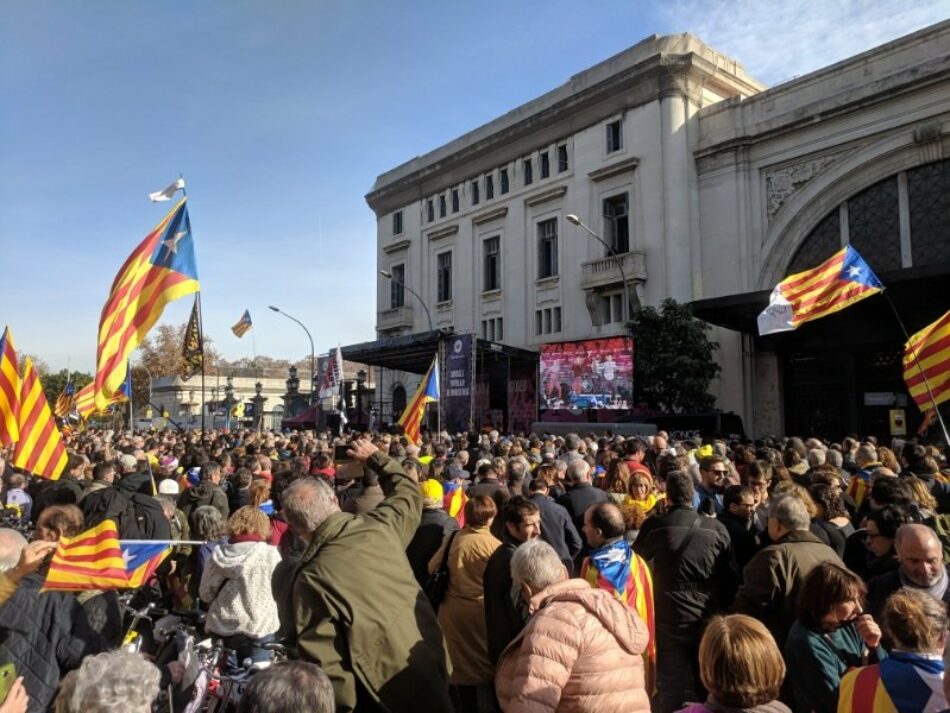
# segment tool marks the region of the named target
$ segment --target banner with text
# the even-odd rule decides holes
[[[442,392],[442,427],[450,433],[469,430],[472,418],[472,391],[474,356],[474,340],[472,335],[456,335],[447,341],[445,352],[444,377],[444,388]]]

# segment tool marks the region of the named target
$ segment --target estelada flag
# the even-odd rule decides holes
[[[947,311],[942,317],[910,337],[906,343],[903,359],[903,376],[911,396],[922,410],[933,408],[950,399],[950,311]]]
[[[438,356],[437,354],[422,380],[412,399],[397,422],[403,429],[408,440],[415,444],[419,443],[421,439],[420,433],[422,420],[425,412],[426,405],[431,402],[438,402],[440,398]]]
[[[111,403],[126,377],[128,359],[160,317],[168,302],[199,291],[194,245],[185,199],[181,200],[143,240],[125,262],[114,280],[100,319],[95,384],[95,401],[97,409],[102,410]]]
[[[759,336],[797,329],[800,325],[829,315],[882,291],[883,285],[868,265],[853,247],[848,245],[816,267],[790,276],[781,281],[772,291],[769,304],[758,317]]]
[[[67,461],[66,449],[41,385],[38,375],[31,359],[27,358],[20,387],[18,418],[19,439],[14,447],[13,466],[48,479],[58,479],[65,468]]]
[[[105,520],[98,525],[72,538],[62,537],[54,554],[41,591],[59,590],[72,591],[78,590],[126,588],[129,579],[119,540],[116,523],[111,520]]]
[[[253,327],[249,310],[245,310],[238,322],[231,327],[231,331],[239,338],[243,337],[245,333]]]

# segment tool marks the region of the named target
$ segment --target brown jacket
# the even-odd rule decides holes
[[[743,572],[743,583],[734,600],[733,611],[758,618],[767,626],[781,649],[796,618],[796,605],[800,589],[805,579],[814,567],[824,562],[831,562],[840,566],[845,566],[834,550],[809,531],[794,531],[781,538],[778,542],[763,549],[750,560]]]
[[[606,591],[591,588],[584,580],[570,579],[552,585],[533,597],[530,606],[534,614],[521,634],[508,646],[498,663],[495,686],[503,711],[510,713],[636,713],[650,710],[649,698],[645,689],[643,654],[648,644],[649,631],[639,616]]]

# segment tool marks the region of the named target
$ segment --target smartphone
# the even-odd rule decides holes
[[[11,688],[16,680],[17,676],[14,663],[7,663],[0,666],[0,704],[5,701]]]
[[[348,453],[350,447],[346,445],[338,445],[334,447],[334,455],[333,459],[335,463],[339,463],[351,461],[352,457]]]

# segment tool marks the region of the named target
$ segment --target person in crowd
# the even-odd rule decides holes
[[[873,702],[873,713],[922,713],[947,710],[948,704],[944,691],[944,668],[943,655],[947,640],[948,618],[946,605],[923,591],[906,589],[891,596],[884,606],[881,616],[884,632],[892,647],[889,656],[877,663],[853,669],[844,674],[841,683],[837,710],[841,713],[860,713],[869,710],[868,703]]]
[[[767,529],[769,499],[773,478],[773,470],[768,460],[758,459],[749,464],[745,471],[745,475],[741,484],[750,487],[755,495],[756,507],[754,523],[756,528],[760,533],[764,533]]]
[[[727,479],[730,474],[727,459],[717,455],[711,455],[699,459],[700,482],[696,486],[694,495],[693,506],[699,509],[703,502],[708,501],[714,503],[716,515],[720,514],[723,509],[723,492],[727,484]]]
[[[502,545],[496,549],[489,559],[484,572],[484,599],[488,654],[490,662],[495,665],[503,650],[524,626],[525,616],[518,592],[513,593],[510,566],[511,559],[518,547],[528,541],[539,537],[541,533],[541,514],[537,504],[519,495],[512,498],[507,502],[501,516],[504,522]]]
[[[316,664],[300,661],[289,661],[275,665],[255,674],[241,695],[238,713],[334,713],[335,707],[333,687],[329,678]]]
[[[609,501],[609,496],[604,491],[594,487],[591,483],[592,470],[589,464],[581,458],[571,459],[567,465],[566,476],[567,490],[564,495],[559,498],[557,502],[567,510],[577,531],[581,533],[582,541],[582,549],[575,558],[575,571],[579,570],[583,558],[587,556],[590,547],[583,535],[584,516],[588,508],[592,505]]]
[[[814,567],[824,562],[842,564],[835,552],[809,531],[810,521],[808,510],[800,498],[790,493],[771,499],[769,506],[768,534],[772,543],[758,552],[746,566],[743,572],[743,582],[736,595],[733,607],[734,613],[743,613],[761,619],[780,646],[784,645],[789,630],[795,619],[795,610],[799,592],[807,576]]]
[[[443,506],[446,512],[457,521],[459,527],[464,526],[464,509],[468,499],[466,491],[469,486],[469,474],[459,462],[450,462],[444,471],[443,486]]]
[[[809,494],[817,509],[816,517],[812,519],[814,524],[824,531],[828,539],[829,543],[839,556],[843,558],[847,537],[854,532],[849,513],[846,508],[840,494],[840,487],[836,490],[825,483],[815,483],[808,490]]]
[[[341,506],[341,511],[355,514],[362,514],[371,511],[383,500],[385,496],[379,482],[379,476],[374,472],[370,470],[365,470],[361,482],[362,488],[359,494],[343,503]]]
[[[245,467],[240,467],[230,479],[231,487],[227,494],[228,498],[228,502],[229,512],[234,513],[241,507],[248,505],[250,494],[249,489],[253,480],[253,476],[251,470]]]
[[[871,474],[876,468],[883,467],[879,461],[876,448],[872,444],[864,443],[859,446],[854,454],[854,463],[857,469],[851,479],[848,489],[848,493],[854,501],[859,511],[871,487]]]
[[[228,499],[226,494],[220,485],[222,477],[221,465],[212,461],[202,467],[199,476],[200,480],[198,484],[185,490],[179,497],[178,507],[188,517],[191,528],[197,530],[196,524],[193,514],[198,507],[205,506],[211,506],[218,510],[223,520],[227,520],[229,513]]]
[[[790,630],[784,649],[788,670],[788,691],[794,702],[794,710],[832,713],[836,712],[841,678],[848,669],[875,661],[886,654],[880,647],[881,631],[874,619],[864,611],[865,584],[857,576],[838,563],[825,561],[812,568],[797,594],[797,618]]]
[[[228,521],[228,541],[214,549],[204,568],[200,582],[199,593],[200,599],[209,605],[205,626],[206,631],[222,637],[226,646],[235,653],[236,659],[231,662],[232,670],[248,658],[255,662],[268,661],[270,656],[264,645],[273,641],[279,626],[277,607],[270,590],[270,583],[275,569],[280,560],[280,555],[276,548],[266,543],[270,532],[270,520],[257,508],[245,506],[236,511]]]
[[[331,488],[318,479],[300,479],[281,493],[281,507],[292,530],[307,544],[291,586],[291,600],[298,648],[303,660],[319,663],[332,681],[338,713],[348,713],[353,710],[404,712],[416,710],[421,700],[433,710],[449,710],[448,664],[443,637],[436,618],[412,572],[404,553],[421,520],[422,498],[417,483],[411,480],[398,464],[365,439],[353,441],[349,455],[376,472],[387,498],[370,512],[359,516],[342,512]],[[382,586],[367,586],[367,582],[381,582]]]
[[[557,553],[545,542],[536,538],[518,548],[511,561],[512,578],[527,602],[531,617],[524,629],[507,648],[498,663],[495,686],[502,709],[507,713],[533,713],[562,711],[576,713],[600,713],[607,711],[638,713],[651,710],[645,684],[642,656],[648,645],[649,633],[640,617],[606,591],[589,587],[582,581],[569,579]]]
[[[650,515],[662,497],[656,494],[652,476],[647,472],[641,470],[634,473],[630,479],[627,494],[622,503],[625,508],[635,508],[641,510],[645,516]]]
[[[641,529],[633,549],[652,565],[654,590],[657,594],[655,631],[657,652],[657,698],[654,709],[666,713],[677,710],[687,702],[704,700],[705,696],[698,670],[698,647],[706,621],[729,605],[737,585],[734,559],[727,529],[715,519],[702,516],[693,506],[694,490],[692,477],[685,471],[673,471],[666,476],[667,513],[661,516],[648,518]]]
[[[695,703],[682,709],[679,713],[724,713],[728,711],[747,713],[791,713],[790,709],[778,699],[786,671],[785,662],[772,636],[759,620],[740,614],[713,617],[707,625],[699,647],[700,675],[703,686],[710,692],[705,703]]]
[[[609,499],[618,505],[622,505],[628,494],[630,488],[631,472],[627,463],[619,459],[612,459],[607,469],[603,489],[607,492]]]
[[[197,599],[199,586],[207,563],[216,548],[228,542],[227,524],[219,510],[211,505],[197,507],[193,512],[191,519],[193,525],[192,532],[195,539],[204,543],[192,550],[189,574],[190,592],[193,598]]]
[[[581,550],[583,544],[580,535],[576,529],[568,512],[565,508],[554,501],[550,496],[550,487],[547,476],[536,473],[529,486],[530,498],[539,508],[541,523],[541,538],[553,547],[561,558],[571,576],[574,571],[574,559]]]
[[[921,524],[905,524],[898,529],[894,541],[894,545],[899,567],[868,580],[868,605],[871,612],[876,618],[880,617],[885,602],[892,594],[902,589],[914,589],[923,591],[950,606],[950,578],[947,566],[944,565],[942,546],[937,534],[930,528]]]
[[[584,531],[585,537],[591,548],[581,567],[580,576],[592,586],[610,593],[637,613],[647,625],[650,637],[644,660],[648,692],[654,692],[656,677],[656,647],[654,630],[654,597],[652,577],[646,562],[635,553],[625,537],[626,524],[619,506],[609,502],[592,505],[585,514]]]
[[[733,485],[726,488],[723,495],[723,512],[717,517],[728,532],[735,560],[740,581],[744,567],[752,558],[760,547],[760,541],[759,534],[754,525],[756,498],[754,491],[749,486]]]
[[[467,713],[492,709],[493,704],[491,683],[494,671],[488,652],[484,597],[485,593],[484,573],[490,558],[502,544],[492,533],[492,523],[497,514],[494,500],[486,495],[477,495],[470,498],[466,506],[465,518],[466,524],[451,541],[447,540],[430,561],[428,569],[431,574],[441,566],[445,547],[451,545],[447,555],[448,589],[438,612],[438,620],[444,634],[453,669],[451,679],[456,707]]]
[[[85,611],[75,596],[69,593],[39,591],[45,577],[42,572],[35,572],[18,579],[16,588],[0,608],[0,662],[12,663],[18,675],[23,676],[25,688],[30,700],[30,712],[46,711],[52,703],[62,676],[79,666],[86,656],[99,653],[106,648],[106,642],[89,624]],[[14,530],[0,529],[0,571],[9,572],[14,571],[27,544],[25,538]]]
[[[631,438],[623,442],[623,461],[627,466],[631,475],[639,473],[652,477],[651,469],[644,462],[647,451],[647,443],[640,438]]]
[[[31,519],[31,514],[33,502],[32,497],[25,491],[26,479],[24,475],[13,471],[6,479],[6,487],[4,491],[4,496],[3,505],[18,508],[21,520],[28,523]],[[3,461],[0,457],[0,466],[2,466]],[[2,473],[2,467],[0,468],[0,473]]]
[[[466,491],[466,496],[470,499],[479,496],[486,496],[492,498],[496,506],[496,512],[502,512],[505,504],[511,496],[505,484],[499,481],[499,474],[495,466],[487,462],[477,468],[478,482]],[[492,523],[492,533],[499,541],[504,531],[500,517]]]
[[[904,508],[894,505],[886,505],[869,511],[865,521],[864,537],[866,549],[866,556],[856,561],[848,560],[849,567],[867,581],[885,573],[896,570],[899,564],[895,548],[896,533],[901,526],[911,522],[911,516]]]
[[[429,578],[428,563],[444,542],[451,534],[459,529],[456,519],[446,513],[443,506],[444,496],[442,485],[436,480],[431,478],[419,483],[423,498],[423,509],[420,523],[406,550],[406,555],[418,583],[424,587]]]
[[[153,702],[159,694],[161,674],[158,668],[140,654],[116,650],[86,657],[78,668],[64,677],[53,708],[54,713],[113,713],[117,711],[132,713],[151,713]]]

